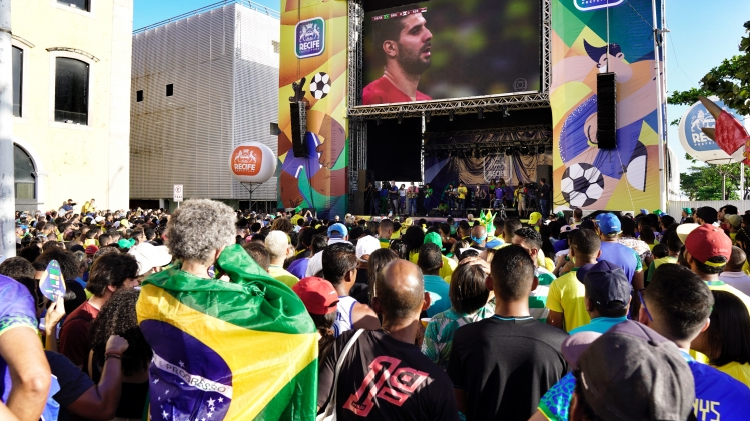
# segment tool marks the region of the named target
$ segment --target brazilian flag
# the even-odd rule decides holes
[[[217,274],[227,274],[231,281],[200,278],[181,270],[179,264],[172,268],[149,276],[143,283],[136,309],[140,327],[154,354],[149,374],[150,386],[150,419],[159,421],[284,420],[314,420],[316,411],[317,364],[317,332],[302,302],[290,288],[272,278],[237,244],[224,249],[215,265]]]

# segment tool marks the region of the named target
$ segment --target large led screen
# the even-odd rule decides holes
[[[363,105],[368,105],[461,98],[540,90],[541,80],[541,1],[517,0],[433,0],[400,7],[368,12],[365,16],[363,28],[364,65],[363,72]]]

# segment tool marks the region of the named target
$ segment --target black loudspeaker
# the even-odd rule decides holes
[[[306,128],[306,107],[304,102],[292,102],[290,105],[291,125],[292,135],[291,142],[292,140],[293,153],[295,157],[304,157],[306,154],[305,140]]]
[[[616,149],[616,73],[602,73],[597,75],[597,143],[599,148],[604,149]]]
[[[544,177],[546,184],[551,185],[552,175],[552,165],[537,165],[536,178],[536,182],[539,183],[540,179]]]

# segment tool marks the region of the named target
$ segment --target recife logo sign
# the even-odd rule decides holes
[[[298,58],[304,58],[318,56],[322,54],[325,48],[325,23],[324,19],[320,17],[310,19],[301,21],[295,27],[296,42],[295,53]]]
[[[276,168],[276,158],[271,150],[265,144],[258,142],[246,142],[235,147],[229,158],[229,166],[233,176],[240,182],[249,183],[263,183],[272,177]]]
[[[582,11],[590,11],[604,8],[609,7],[613,7],[623,3],[623,0],[573,0],[576,8]]]
[[[262,165],[262,157],[263,159],[262,151],[257,147],[253,146],[237,147],[233,155],[233,170],[235,174],[239,175],[254,176],[258,174]]]

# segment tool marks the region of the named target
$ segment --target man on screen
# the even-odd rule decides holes
[[[380,17],[373,18],[374,45],[376,49],[382,48],[382,57],[384,64],[384,75],[363,88],[363,105],[381,104],[429,100],[433,98],[417,90],[422,73],[431,66],[431,46],[432,34],[426,27],[426,21],[422,13],[427,9],[417,9],[391,13],[388,18]]]

